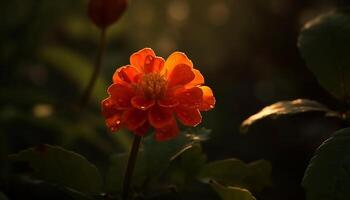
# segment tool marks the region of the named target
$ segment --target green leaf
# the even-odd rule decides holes
[[[237,159],[232,158],[232,159],[221,160],[212,162],[205,165],[200,172],[198,176],[203,182],[208,182],[213,179],[217,181],[222,184],[230,185],[235,186],[240,185],[248,174],[248,169],[245,163]]]
[[[260,160],[247,164],[237,159],[227,159],[213,162],[206,164],[199,173],[198,178],[202,181],[206,183],[211,182],[209,181],[214,180],[222,184],[233,186],[245,187],[253,191],[260,191],[264,188],[271,185],[271,165],[268,161]]]
[[[76,200],[93,200],[92,195],[88,195],[74,189],[43,181],[39,180],[32,179],[28,177],[24,176],[15,176],[11,178],[11,181],[5,183],[7,188],[9,188],[9,196],[15,195],[14,199],[38,199],[63,200],[67,199]],[[1,200],[1,195],[0,199]]]
[[[205,164],[207,159],[206,155],[202,152],[202,148],[200,142],[195,142],[189,146],[185,149],[175,155],[172,159],[171,165],[169,169],[165,173],[168,183],[176,185],[177,191],[182,192],[186,191],[189,192],[193,192],[195,185],[202,184],[198,181],[197,176],[202,168]]]
[[[252,191],[262,191],[265,187],[270,186],[272,185],[271,176],[272,168],[271,163],[265,160],[259,160],[248,164],[248,174],[246,178],[245,178],[243,182],[245,186],[246,187]]]
[[[99,193],[101,191],[102,181],[101,177],[96,167],[85,159],[84,157],[78,154],[71,151],[68,151],[60,147],[48,145],[44,145],[22,151],[17,154],[10,155],[10,158],[16,161],[22,161],[29,162],[30,166],[34,169],[34,176],[43,180],[53,183],[58,184],[69,187],[82,192],[93,194]]]
[[[195,143],[191,145],[191,147],[181,154],[181,165],[187,177],[195,178],[198,174],[200,170],[205,164],[207,159],[206,155],[202,153],[202,148],[200,144],[199,143]]]
[[[214,190],[218,193],[222,200],[256,200],[254,196],[247,190],[242,188],[236,187],[227,186],[223,186],[213,181],[212,180],[210,184]]]
[[[316,101],[305,99],[295,99],[297,100],[289,101],[281,101],[273,104],[262,109],[262,110],[246,119],[241,125],[241,130],[243,133],[247,132],[250,126],[256,122],[263,119],[268,118],[276,118],[281,116],[288,115],[303,113],[308,112],[321,112],[325,113],[326,116],[329,116],[341,118],[341,114],[337,112],[331,110],[324,105]]]
[[[48,64],[48,66],[60,72],[64,75],[74,83],[77,84],[78,88],[81,92],[85,89],[92,73],[93,67],[91,63],[92,61],[86,58],[74,51],[70,49],[62,47],[54,47],[52,46],[44,48],[39,52],[39,56]],[[92,98],[96,101],[100,101],[107,96],[106,90],[108,86],[107,82],[102,77],[98,77],[97,81],[92,94]]]
[[[311,160],[307,168],[303,179],[302,184],[306,191],[307,200],[346,200],[350,199],[350,128],[346,128],[338,131],[330,138],[323,143],[317,150],[314,156]]]
[[[147,173],[151,176],[155,174],[159,174],[159,172],[161,172],[169,166],[171,158],[178,152],[185,148],[189,145],[191,141],[185,135],[181,133],[177,138],[167,141],[159,142],[152,138],[151,137],[144,140],[143,144],[143,148],[144,156],[146,161],[145,165]]]
[[[350,93],[350,79],[348,78],[350,75],[350,58],[349,54],[350,50],[350,15],[349,10],[337,10],[318,17],[305,24],[299,38],[299,47],[308,67],[315,75],[320,83],[326,90],[337,98],[344,101],[348,101]]]

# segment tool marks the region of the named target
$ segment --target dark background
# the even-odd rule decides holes
[[[91,72],[99,34],[98,29],[91,24],[86,15],[87,0],[62,0],[58,1],[46,0],[19,0],[5,1],[1,0],[0,5],[0,155],[1,161],[10,153],[43,143],[56,144],[75,151],[85,156],[103,171],[107,165],[109,155],[128,149],[131,134],[122,132],[112,135],[107,133],[102,117],[99,113],[99,103],[106,95],[106,89],[116,68],[129,63],[129,55],[144,47],[152,47],[161,57],[166,57],[175,50],[185,52],[204,75],[207,83],[214,91],[217,101],[216,109],[204,114],[204,120],[201,125],[213,130],[209,141],[204,143],[204,151],[211,160],[235,157],[248,162],[259,159],[266,159],[272,162],[273,170],[273,186],[256,195],[260,199],[304,199],[304,192],[300,185],[304,170],[316,147],[343,124],[334,119],[326,119],[318,114],[306,114],[273,120],[265,120],[253,126],[246,135],[240,134],[239,126],[242,121],[265,106],[281,100],[292,100],[298,98],[307,98],[317,100],[332,108],[343,109],[341,105],[319,86],[316,79],[306,66],[297,48],[297,38],[302,27],[307,21],[320,14],[331,10],[337,6],[339,2],[328,0],[179,0],[130,0],[128,9],[120,21],[108,30],[108,45],[102,73],[88,108],[82,115],[77,113],[75,107]],[[8,171],[4,169],[1,175],[5,177]]]

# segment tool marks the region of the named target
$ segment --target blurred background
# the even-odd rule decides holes
[[[242,121],[265,106],[281,100],[292,100],[298,98],[307,98],[317,100],[333,108],[342,109],[335,100],[322,89],[303,61],[297,47],[298,34],[305,22],[322,13],[334,9],[337,3],[330,0],[204,0],[200,1],[180,0],[130,0],[128,8],[120,21],[108,30],[108,44],[102,72],[94,91],[89,106],[82,114],[78,113],[75,107],[91,73],[97,46],[99,31],[88,19],[86,13],[87,0],[62,0],[58,1],[42,0],[13,0],[0,2],[1,23],[0,31],[0,166],[7,154],[44,143],[59,145],[82,154],[104,171],[108,164],[109,155],[128,150],[131,134],[122,131],[116,134],[109,134],[104,125],[99,106],[101,100],[107,96],[106,89],[110,83],[113,72],[119,67],[129,63],[129,56],[134,52],[144,47],[152,47],[161,57],[166,57],[175,50],[184,51],[204,75],[207,83],[213,90],[217,99],[217,104],[214,110],[204,114],[204,122],[200,125],[212,130],[211,139],[204,143],[204,151],[210,160],[214,160],[235,157],[247,162],[259,159],[265,159],[272,162],[273,186],[256,195],[258,199],[266,200],[289,199],[305,199],[303,190],[300,185],[305,168],[316,147],[335,130],[344,125],[334,119],[326,119],[318,114],[306,114],[274,120],[265,120],[253,126],[247,134],[240,134],[239,126]],[[9,172],[4,167],[0,167],[3,177]]]

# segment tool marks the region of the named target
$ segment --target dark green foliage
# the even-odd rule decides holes
[[[344,9],[339,9],[320,16],[306,23],[299,37],[299,47],[308,67],[316,77],[321,85],[331,94],[348,107],[350,102],[350,58],[349,54],[350,50],[350,11],[348,8]],[[338,131],[318,148],[314,156],[311,160],[307,168],[303,179],[302,184],[306,191],[306,196],[308,200],[345,200],[350,199],[350,178],[349,174],[350,170],[350,128],[346,128]],[[268,117],[274,118],[283,115],[295,114],[313,111],[323,112],[327,116],[331,116],[347,120],[349,111],[344,112],[332,111],[325,106],[317,102],[304,99],[299,99],[294,101],[281,101],[265,108],[258,113],[250,117],[242,123],[241,129],[245,132],[250,125],[259,120]],[[256,180],[251,183],[257,183]],[[220,176],[221,178],[226,176]]]
[[[133,181],[135,185],[139,187],[143,185],[147,181],[151,181],[150,179],[156,178],[168,167],[171,160],[174,155],[178,152],[190,145],[190,140],[184,134],[180,134],[178,137],[172,140],[160,143],[154,140],[152,136],[144,139],[143,144],[138,155],[134,174],[135,173]],[[128,157],[128,153],[123,153],[125,154],[113,155],[111,158],[111,165],[106,177],[106,191],[114,193],[121,192],[121,188]]]
[[[350,197],[350,173],[350,128],[346,128],[338,131],[330,138],[323,143],[317,150],[314,156],[311,160],[304,176],[302,184],[306,191],[307,199],[310,200],[348,200]]]
[[[221,184],[232,186],[235,186],[247,188],[252,191],[260,191],[264,188],[271,185],[271,178],[270,180],[271,172],[271,164],[264,160],[255,161],[255,162],[247,164],[237,159],[227,159],[209,163],[204,166],[200,172],[198,177],[205,182],[209,182],[212,180],[214,180]]]
[[[49,145],[40,146],[21,151],[17,154],[10,155],[10,158],[16,161],[21,161],[28,162],[30,167],[34,170],[34,177],[53,183],[59,184],[65,186],[70,187],[76,190],[91,194],[96,194],[101,192],[102,186],[102,180],[100,175],[96,167],[92,164],[88,162],[85,158],[80,155],[70,151],[68,151],[60,147],[53,146]]]
[[[270,178],[271,168],[270,164],[262,160],[247,165],[241,161],[234,159],[224,160],[206,164],[206,157],[198,140],[192,140],[201,137],[191,134],[181,134],[178,138],[162,143],[157,142],[151,137],[144,139],[143,144],[138,156],[132,184],[132,191],[134,196],[142,196],[146,198],[152,198],[170,195],[175,191],[181,196],[186,199],[190,192],[196,191],[199,192],[208,184],[224,199],[235,200],[241,197],[247,198],[252,197],[248,190],[242,188],[246,187],[258,192],[263,188],[270,185]],[[62,199],[88,199],[99,197],[101,193],[105,192],[117,199],[121,192],[126,164],[127,164],[128,154],[121,154],[112,156],[110,168],[106,176],[105,186],[102,190],[102,180],[98,171],[95,166],[90,163],[82,156],[73,152],[62,149],[64,148],[48,145],[43,145],[25,150],[10,156],[11,160],[18,162],[25,162],[32,169],[31,178],[20,177],[10,184],[11,188],[15,185],[20,185],[24,191],[26,187],[32,187],[33,191],[42,190],[48,193],[62,193]],[[214,180],[228,186],[214,184]]]
[[[259,121],[266,118],[276,118],[281,116],[297,114],[308,112],[319,112],[324,113],[325,116],[329,116],[333,117],[342,118],[341,114],[335,111],[331,110],[324,105],[316,101],[305,99],[295,99],[297,100],[289,101],[281,101],[273,104],[262,109],[262,110],[246,119],[241,125],[241,131],[244,133],[248,131],[249,127],[258,121]]]
[[[57,200],[92,200],[94,199],[92,195],[88,195],[81,192],[73,189],[66,186],[54,184],[40,180],[30,179],[26,177],[14,177],[6,185],[5,189],[8,195],[9,199],[27,199],[44,200],[48,199]],[[0,200],[1,198],[1,192],[0,194]]]
[[[256,200],[256,198],[252,196],[252,195],[248,190],[237,187],[230,187],[232,186],[226,187],[221,185],[215,182],[212,182],[210,183],[213,189],[218,193],[222,200]]]
[[[349,10],[336,10],[318,17],[307,23],[301,33],[299,39],[299,47],[308,67],[315,75],[321,85],[330,93],[340,100],[345,102],[349,102],[350,94],[350,71],[349,62],[350,64],[350,58],[349,54],[350,50],[350,15]]]

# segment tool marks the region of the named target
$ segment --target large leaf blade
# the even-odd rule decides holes
[[[209,182],[213,179],[219,182],[220,183],[229,185],[236,186],[242,183],[244,179],[248,174],[248,170],[247,167],[244,162],[241,161],[237,159],[228,159],[224,160],[221,160],[212,162],[205,165],[200,172],[198,176],[201,180],[205,182]]]
[[[322,86],[330,93],[339,99],[345,102],[349,100],[350,90],[350,81],[348,77],[350,76],[350,58],[349,54],[350,50],[350,15],[349,10],[338,10],[322,15],[308,22],[303,29],[300,35],[298,45],[308,67],[315,75]]]
[[[330,138],[323,143],[317,150],[314,156],[311,160],[308,166],[303,179],[302,184],[306,191],[307,200],[345,200],[350,199],[350,190],[349,192],[350,184],[350,128],[346,128],[338,131]]]
[[[289,101],[281,101],[273,104],[262,109],[262,110],[255,114],[251,116],[247,119],[242,122],[241,127],[241,131],[244,133],[248,131],[249,127],[258,121],[259,121],[266,118],[276,118],[281,116],[297,114],[308,112],[320,112],[325,113],[326,116],[332,116],[342,118],[341,114],[330,109],[324,105],[316,101],[305,99],[295,99],[297,100]]]
[[[258,160],[253,162],[252,162],[247,165],[248,169],[248,174],[246,178],[245,176],[244,183],[245,187],[246,187],[252,191],[262,191],[264,188],[272,185],[271,175],[272,171],[272,167],[271,163],[265,160]]]
[[[262,189],[271,185],[271,165],[268,161],[264,160],[260,160],[247,164],[242,161],[237,159],[232,158],[228,159],[216,161],[206,164],[201,170],[198,177],[202,182],[209,183],[214,180],[221,184],[227,185],[247,188],[252,191],[261,191]]]
[[[82,156],[78,154],[71,151],[68,151],[60,147],[48,145],[44,145],[38,147],[26,149],[16,154],[10,155],[10,158],[16,161],[21,161],[28,162],[34,170],[34,176],[43,180],[53,183],[69,187],[79,191],[91,194],[96,194],[101,192],[102,186],[102,180],[100,175],[96,167],[88,161]]]
[[[242,188],[237,187],[225,186],[219,184],[213,181],[210,184],[214,190],[218,193],[222,200],[256,200],[254,196],[247,190]]]

